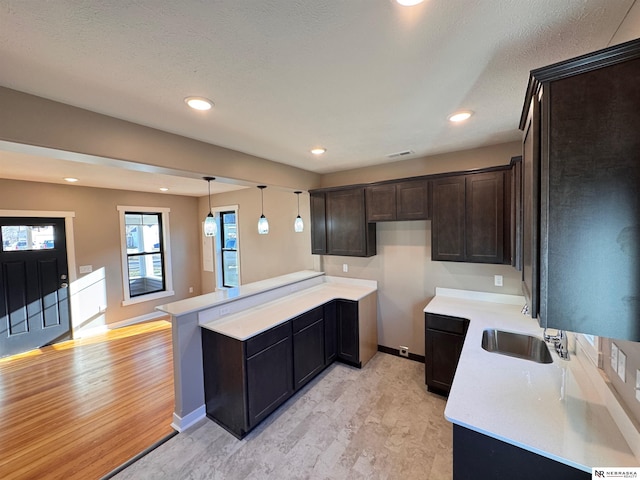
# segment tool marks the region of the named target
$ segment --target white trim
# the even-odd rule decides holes
[[[170,208],[164,207],[124,206],[118,205],[117,208],[119,214],[120,230],[121,258],[122,287],[123,295],[122,307],[145,302],[176,295],[173,289],[172,278],[171,249],[170,242],[170,225],[169,218]],[[138,212],[161,213],[162,217],[162,229],[164,261],[165,290],[161,292],[156,292],[131,298],[128,286],[129,283],[127,259],[125,213],[127,212]]]
[[[131,318],[118,322],[103,325],[96,327],[83,330],[82,329],[77,332],[74,332],[74,338],[84,338],[104,333],[113,330],[124,327],[147,322],[167,317],[167,315],[161,312],[152,312],[147,314]],[[171,319],[167,319],[168,323]]]
[[[241,274],[240,236],[239,233],[239,205],[218,206],[212,207],[211,211],[219,222],[221,212],[234,211],[236,216],[236,244],[237,258],[238,280],[238,286],[242,285]],[[236,287],[222,287],[222,242],[221,237],[222,227],[220,230],[220,234],[215,237],[214,248],[214,263],[216,291]]]
[[[15,217],[48,218],[65,218],[65,232],[67,256],[67,265],[69,282],[73,282],[77,279],[73,221],[76,214],[72,211],[50,211],[28,210],[0,210],[0,217]]]
[[[173,415],[173,421],[171,425],[172,428],[179,432],[182,432],[204,418],[206,418],[206,408],[204,404],[199,407],[182,418],[174,412]]]

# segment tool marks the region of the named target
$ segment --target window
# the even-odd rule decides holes
[[[221,261],[222,287],[239,287],[238,266],[237,235],[236,211],[221,211],[219,215],[221,226],[220,230],[221,232]]]
[[[239,214],[238,205],[228,205],[224,206],[213,207],[212,211],[219,226],[219,234],[213,237],[213,241],[205,239],[204,250],[212,253],[215,259],[215,273],[216,285],[218,289],[237,287],[241,285],[240,263]],[[204,266],[205,271],[214,271],[214,261],[212,257],[203,258]]]
[[[168,235],[168,217],[169,209],[161,208],[135,207],[119,207],[122,242],[122,257],[124,305],[132,304],[173,295],[172,287]]]

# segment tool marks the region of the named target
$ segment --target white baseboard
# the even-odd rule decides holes
[[[199,421],[206,417],[206,409],[204,404],[192,412],[181,418],[177,413],[173,412],[173,421],[171,425],[172,428],[179,432],[181,432],[185,430]]]
[[[166,313],[157,311],[147,314],[127,319],[122,321],[104,325],[77,330],[74,330],[73,335],[75,339],[80,338],[84,338],[104,333],[110,330],[155,320],[167,316]]]

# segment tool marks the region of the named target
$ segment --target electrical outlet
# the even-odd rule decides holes
[[[616,372],[617,372],[618,364],[618,353],[619,349],[615,343],[611,343],[611,351],[610,360],[611,368]]]
[[[494,275],[494,285],[497,286],[502,287],[503,285],[503,276],[501,275]]]
[[[221,307],[219,311],[219,315],[221,316],[229,314],[231,310],[231,307],[229,306],[225,306],[227,307]]]
[[[636,370],[636,384],[635,388],[636,394],[636,398],[640,403],[640,369]]]
[[[81,265],[83,266],[79,266],[79,273],[82,274],[92,273],[92,265]]]
[[[189,293],[193,293],[194,290],[193,287],[189,287]]]
[[[409,358],[409,348],[405,346],[400,346],[399,349],[399,355],[405,357]]]
[[[622,350],[619,350],[618,355],[617,369],[618,375],[622,380],[622,381],[626,383],[626,356]]]
[[[344,273],[347,273],[348,271],[348,264],[343,264],[342,268]]]

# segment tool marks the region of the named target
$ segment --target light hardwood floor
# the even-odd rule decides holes
[[[170,426],[174,406],[171,337],[170,322],[157,321],[119,329],[99,336],[61,343],[21,355],[0,360],[0,479],[99,479],[147,448],[173,432]]]
[[[377,352],[371,361],[361,370],[335,363],[269,417],[245,438],[240,441],[208,419],[174,437],[114,477],[118,480],[139,479],[172,480],[222,479],[226,480],[301,479],[424,479],[443,480],[452,478],[452,427],[444,418],[445,399],[427,392],[424,382],[424,364]]]

